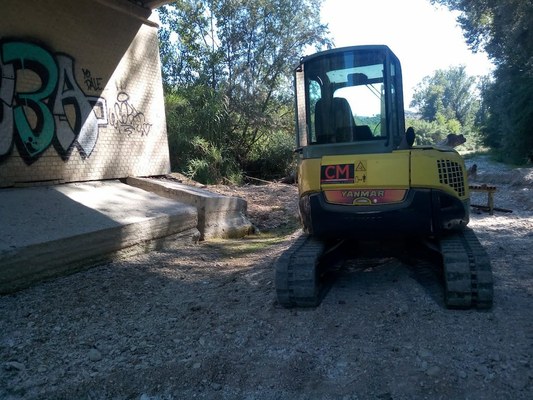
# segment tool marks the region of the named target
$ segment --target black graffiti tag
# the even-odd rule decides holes
[[[82,69],[82,70],[84,77],[84,82],[87,88],[87,90],[95,91],[99,91],[103,90],[101,86],[101,84],[102,78],[96,78],[92,77],[90,70],[86,69]]]
[[[129,95],[125,92],[122,91],[117,94],[117,100],[114,106],[114,110],[110,114],[110,124],[120,133],[125,133],[129,135],[135,132],[140,134],[142,137],[148,135],[152,124],[146,122],[146,118],[142,112],[137,111],[133,105],[129,103]]]

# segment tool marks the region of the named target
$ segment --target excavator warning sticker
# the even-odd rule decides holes
[[[407,192],[405,189],[366,189],[329,190],[323,191],[327,202],[332,204],[349,205],[375,205],[397,203],[403,201]]]
[[[357,162],[355,169],[355,174],[354,179],[355,183],[361,184],[362,183],[367,183],[368,178],[367,171],[367,164],[365,160]]]

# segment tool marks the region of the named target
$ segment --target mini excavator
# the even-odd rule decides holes
[[[436,252],[443,271],[445,303],[448,308],[491,308],[493,299],[493,282],[489,257],[472,230],[466,226],[469,222],[470,196],[464,160],[453,148],[444,145],[414,146],[415,134],[412,128],[405,129],[401,68],[399,60],[386,45],[346,47],[324,51],[302,58],[294,73],[298,168],[297,175],[302,233],[286,252],[279,257],[275,266],[275,285],[278,302],[285,307],[311,307],[319,305],[322,297],[324,272],[341,243],[347,240],[419,240]]]

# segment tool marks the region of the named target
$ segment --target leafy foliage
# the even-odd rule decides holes
[[[171,164],[174,170],[186,171],[189,160],[198,156],[197,148],[194,143],[194,137],[202,137],[217,148],[223,149],[224,154],[230,151],[226,141],[227,129],[229,117],[226,102],[222,94],[206,86],[194,85],[181,86],[165,95],[165,101]]]
[[[295,160],[293,156],[294,140],[294,136],[284,131],[277,131],[269,135],[264,137],[257,147],[255,147],[246,166],[248,173],[254,176],[260,176],[265,179],[278,179],[295,173]]]
[[[488,105],[489,112],[485,121],[484,134],[485,142],[494,148],[499,149],[499,158],[503,161],[507,161],[519,164],[527,162],[533,162],[533,136],[532,132],[533,122],[533,78],[525,78],[519,73],[500,67],[495,74],[495,79],[486,89],[484,98]]]
[[[415,90],[410,106],[418,108],[421,118],[420,120],[412,119],[406,122],[415,129],[417,144],[422,145],[434,144],[445,139],[448,134],[463,134],[467,140],[462,149],[477,150],[481,145],[481,141],[478,124],[478,120],[483,117],[476,89],[476,79],[466,74],[464,65],[443,70],[438,70],[431,76],[425,77]]]
[[[195,180],[209,184],[213,184],[221,182],[224,178],[232,183],[241,183],[241,175],[232,160],[224,156],[224,148],[220,148],[211,142],[201,137],[195,136],[192,140],[191,144],[195,151],[196,157],[191,157],[187,163],[186,175]]]
[[[438,3],[461,13],[458,20],[463,29],[466,40],[474,51],[485,50],[496,66],[493,79],[484,83],[482,90],[483,101],[482,108],[484,114],[480,121],[483,125],[483,133],[486,143],[498,149],[503,160],[521,163],[533,157],[533,138],[531,134],[531,128],[533,121],[533,30],[530,25],[533,20],[533,1],[529,0],[431,0],[432,3]]]
[[[254,1],[218,0],[179,0],[160,9],[161,28],[159,33],[163,76],[168,108],[172,119],[167,125],[174,169],[185,169],[195,152],[190,138],[197,137],[202,138],[219,150],[230,163],[243,169],[250,165],[255,155],[262,153],[256,148],[272,142],[269,137],[273,135],[292,135],[292,70],[299,58],[309,46],[319,47],[329,45],[326,26],[320,23],[320,8],[322,0],[258,0]]]
[[[533,2],[529,0],[431,0],[431,2],[446,6],[450,9],[462,12],[457,20],[462,26],[467,43],[475,51],[484,49],[497,65],[508,65],[521,66],[528,75],[533,74],[533,32],[530,27],[533,19]]]
[[[475,86],[475,78],[467,76],[464,65],[457,67],[451,67],[447,70],[437,70],[432,77],[425,77],[415,90],[411,106],[419,109],[423,118],[429,121],[435,121],[440,117],[446,120],[457,120],[462,126],[472,124],[479,104],[476,98],[473,94],[473,89]]]

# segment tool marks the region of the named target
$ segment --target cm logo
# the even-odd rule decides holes
[[[321,183],[324,184],[354,183],[354,164],[336,164],[332,165],[321,165]]]

